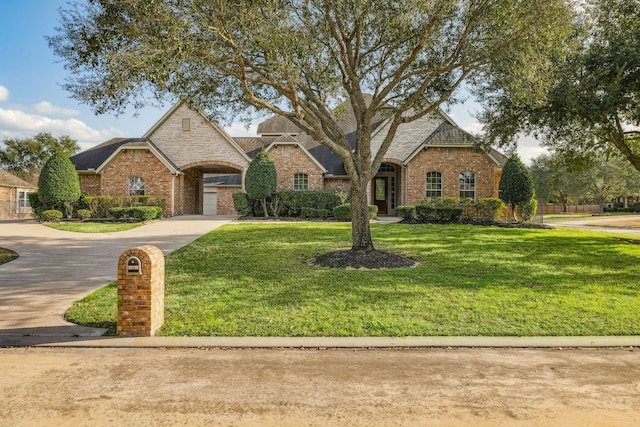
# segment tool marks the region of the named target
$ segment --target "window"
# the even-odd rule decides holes
[[[18,207],[22,209],[23,208],[31,208],[28,196],[29,191],[18,191]]]
[[[467,198],[471,198],[475,200],[475,175],[470,172],[462,172],[459,177],[460,183],[460,199]]]
[[[439,172],[428,172],[426,176],[426,197],[435,198],[442,197],[442,174]]]
[[[389,164],[384,163],[380,165],[380,167],[378,171],[379,173],[386,172],[395,172],[395,166],[390,164]]]
[[[144,179],[141,177],[130,177],[128,181],[129,196],[141,196],[145,194],[144,183]]]
[[[183,118],[182,121],[182,130],[185,131],[190,131],[190,118]]]
[[[294,182],[293,189],[296,190],[309,190],[308,174],[303,173],[299,173],[294,175]]]

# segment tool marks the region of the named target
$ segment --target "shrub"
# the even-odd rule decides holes
[[[458,222],[463,211],[463,209],[449,206],[444,206],[418,205],[416,208],[416,212],[418,219],[423,222],[430,223],[445,223]]]
[[[533,221],[534,218],[537,211],[537,207],[538,203],[536,199],[532,198],[529,202],[519,205],[521,217],[523,222],[525,221],[528,222]]]
[[[502,215],[506,206],[502,200],[498,198],[483,198],[477,200],[476,207],[476,219],[490,221],[494,221],[498,217]]]
[[[307,207],[303,207],[302,209],[301,207],[301,212],[300,217],[305,218],[317,218],[318,216],[318,210],[314,208]]]
[[[632,210],[632,212],[640,212],[640,203],[635,203],[630,206],[630,207]]]
[[[313,190],[303,191],[285,190],[278,193],[279,202],[280,206],[278,214],[284,216],[296,217],[301,215],[303,206],[316,209],[332,210],[337,206],[346,203],[349,194],[343,190]]]
[[[127,208],[121,207],[114,207],[108,209],[108,216],[119,220],[127,217]]]
[[[80,209],[76,211],[76,216],[77,214],[78,219],[82,220],[86,220],[90,218],[91,218],[91,211],[88,209]]]
[[[332,212],[337,221],[351,221],[351,217],[350,204],[346,203],[345,203],[334,208]]]
[[[520,211],[525,210],[525,205],[528,205],[534,197],[534,183],[530,172],[517,155],[513,154],[508,159],[503,168],[502,175],[499,184],[499,191],[500,197],[505,203],[511,207],[515,219],[516,207],[520,207]]]
[[[262,150],[251,162],[245,174],[245,188],[248,198],[252,200],[259,200],[262,206],[264,217],[269,216],[267,205],[267,199],[275,195],[277,191],[277,172],[273,161],[266,150]]]
[[[64,208],[66,214],[70,219],[73,208],[72,203],[76,202],[81,194],[78,175],[73,164],[68,157],[62,154],[54,154],[44,165],[38,181],[38,190],[39,196],[44,205],[49,208]]]
[[[41,220],[41,215],[46,209],[45,205],[42,202],[39,196],[39,192],[30,192],[27,197],[28,197],[30,205],[32,209],[32,213],[37,220]]]
[[[155,206],[163,209],[165,205],[165,200],[163,197],[149,196],[91,196],[85,198],[85,202],[90,210],[93,218],[105,218],[110,217],[109,210],[116,207],[127,207],[138,206],[142,204],[149,204],[146,206]]]
[[[396,209],[396,213],[405,220],[412,220],[417,218],[416,210],[416,206],[397,206]]]
[[[115,207],[109,209],[109,216],[119,220],[130,219],[138,221],[144,221],[158,218],[162,212],[162,208],[155,206],[134,206],[130,207]]]
[[[61,220],[63,216],[62,212],[58,210],[52,210],[46,210],[42,212],[40,217],[42,221],[48,222],[49,221],[53,222],[57,222]]]
[[[162,208],[157,206],[136,206],[128,208],[128,210],[132,218],[138,221],[144,221],[151,220],[159,218],[162,212]]]
[[[238,193],[233,193],[232,197],[234,206],[234,208],[239,215],[244,216],[248,216],[250,213],[249,202],[246,193],[240,192],[236,192]]]
[[[334,217],[339,221],[351,221],[351,212],[349,203],[345,203],[334,208],[333,213]],[[377,205],[368,205],[369,214],[369,218],[372,219],[377,215],[378,209]]]

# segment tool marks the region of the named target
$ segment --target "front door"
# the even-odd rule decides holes
[[[376,177],[374,180],[374,203],[378,208],[378,214],[382,215],[387,214],[387,193],[388,195],[387,187],[388,177]]]

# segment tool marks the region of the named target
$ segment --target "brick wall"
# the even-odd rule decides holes
[[[164,120],[148,137],[180,168],[186,165],[204,160],[230,162],[242,166],[245,170],[249,163],[245,156],[226,138],[221,133],[222,129],[216,125],[206,120],[198,113],[189,109],[185,104],[181,104],[169,117],[164,118]],[[183,130],[183,119],[189,119],[189,130]]]
[[[145,187],[145,195],[164,197],[166,201],[165,206],[164,214],[170,214],[172,209],[171,204],[171,193],[174,179],[172,173],[156,158],[154,154],[143,149],[139,150],[129,149],[125,152],[120,151],[110,163],[102,170],[100,181],[101,195],[108,196],[121,196],[128,195],[128,178],[137,176],[144,179]],[[134,160],[134,153],[137,150],[140,154],[139,161]]]
[[[324,188],[323,172],[309,157],[301,148],[293,145],[279,145],[272,148],[269,153],[275,164],[278,175],[278,190],[293,189],[294,175],[300,173],[306,173],[308,176],[309,190],[316,190]],[[285,153],[288,149],[288,154]]]
[[[327,189],[340,189],[348,191],[350,190],[350,180],[348,179],[336,179],[326,178],[324,181],[324,188]]]
[[[101,175],[97,174],[79,174],[80,185],[82,193],[86,193],[90,196],[97,196],[101,195]]]
[[[495,181],[500,179],[496,174],[496,166],[486,155],[471,148],[460,147],[448,148],[434,148],[424,150],[417,154],[407,166],[408,184],[406,205],[417,205],[426,195],[426,172],[440,172],[442,176],[442,197],[459,197],[459,174],[463,172],[471,172],[475,174],[476,198],[498,197],[498,188]]]
[[[164,320],[164,283],[165,263],[164,256],[161,250],[155,246],[147,245],[126,250],[120,257],[118,263],[118,296],[117,333],[121,336],[153,336],[157,330],[161,327]],[[131,274],[126,263],[133,257],[137,258],[140,262],[139,274]]]
[[[242,187],[236,186],[232,186],[228,187],[217,187],[217,215],[236,215],[237,213],[234,208],[232,196],[234,193],[243,191]]]

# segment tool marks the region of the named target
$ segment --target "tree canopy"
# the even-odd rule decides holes
[[[92,105],[96,112],[121,111],[129,102],[136,106],[171,95],[176,99],[185,99],[217,117],[247,118],[256,113],[270,112],[287,118],[312,137],[342,158],[351,183],[352,237],[354,250],[374,251],[368,219],[367,186],[376,173],[400,125],[422,118],[445,103],[452,103],[462,83],[499,86],[534,74],[536,69],[545,68],[566,35],[572,9],[566,0],[403,0],[258,0],[231,1],[217,0],[96,0],[61,11],[61,28],[48,42],[72,74],[65,85],[73,96]],[[344,101],[355,118],[355,139],[353,146],[339,125],[340,113],[334,109]],[[381,116],[389,120],[388,132],[379,147],[371,146],[372,124]],[[534,88],[542,85],[542,79],[531,80]]]
[[[15,175],[25,180],[35,184],[37,182],[38,174],[45,163],[52,155],[59,153],[69,156],[77,152],[79,149],[77,142],[68,136],[62,136],[58,138],[53,137],[50,133],[41,133],[29,138],[4,138],[3,143],[4,147],[0,148],[0,166]]]
[[[507,143],[513,140],[520,131],[536,133],[541,136],[545,145],[553,149],[566,160],[574,160],[589,152],[594,153],[598,151],[618,152],[640,172],[640,134],[634,131],[640,124],[640,25],[640,0],[584,0],[580,23],[567,46],[567,50],[551,69],[556,83],[547,90],[524,100],[516,89],[496,92],[482,118],[486,125],[489,142]]]

